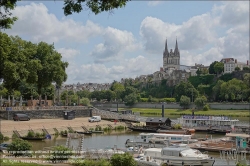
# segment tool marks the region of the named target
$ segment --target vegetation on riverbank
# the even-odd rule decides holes
[[[31,163],[25,163],[20,161],[16,161],[8,159],[0,159],[0,165],[3,166],[50,166],[48,165],[43,164]]]
[[[236,117],[250,117],[250,113],[249,110],[211,110],[207,111],[199,110],[195,110],[194,112],[195,114],[210,115],[222,115]],[[162,110],[161,109],[149,108],[132,108],[130,109],[134,112],[140,112],[140,115],[147,116],[147,115],[151,115],[160,116],[162,112]],[[190,114],[192,113],[192,109],[165,109],[164,111],[164,115],[181,115]]]

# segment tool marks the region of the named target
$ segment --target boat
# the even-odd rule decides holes
[[[26,140],[43,140],[47,138],[45,137],[38,137],[40,138],[34,137],[20,137],[21,139]]]
[[[194,129],[190,129],[182,130],[183,129],[177,130],[162,130],[161,129],[157,130],[158,133],[173,134],[182,134],[189,135],[193,134],[195,130]]]
[[[192,136],[190,135],[172,134],[168,134],[150,133],[141,133],[133,140],[127,139],[125,143],[125,146],[128,147],[140,146],[147,147],[160,147],[167,146],[174,143],[188,143],[197,142],[197,140],[196,139],[192,139]],[[162,143],[158,142],[161,140]],[[155,142],[157,139],[157,143]]]
[[[138,126],[140,127],[134,126],[129,126],[131,127],[127,127],[131,130],[141,132],[145,132],[156,133],[158,129],[156,128],[150,128],[145,126],[145,127]]]
[[[90,132],[95,133],[104,133],[104,131],[100,131],[90,130]]]
[[[76,131],[76,133],[80,134],[91,135],[92,135],[92,131]]]
[[[160,148],[149,148],[144,150],[144,154],[139,156],[135,158],[136,163],[137,162],[138,166],[160,166],[164,165],[179,166],[187,165],[198,166],[213,166],[215,159],[209,156],[208,154],[202,153],[199,150],[193,149],[184,144],[177,146],[172,146]]]
[[[236,126],[239,121],[238,119],[231,119],[230,117],[224,116],[214,116],[196,115],[182,115],[181,117],[177,119],[178,123],[182,125],[182,128],[193,128],[197,131],[211,132],[215,133],[219,133],[224,134],[232,131],[235,125]]]

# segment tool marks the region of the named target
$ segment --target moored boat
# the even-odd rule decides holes
[[[39,141],[46,139],[46,137],[37,137],[39,138],[35,137],[20,137],[21,139],[26,140],[41,140]]]
[[[139,166],[159,166],[163,165],[180,166],[186,165],[199,166],[213,166],[215,159],[211,157],[210,158],[208,154],[203,154],[198,150],[189,148],[188,146],[184,145],[180,146],[172,146],[161,148],[151,148],[144,150],[144,154],[136,158],[135,159],[138,165]]]
[[[129,140],[131,139],[126,140],[125,145],[127,147],[141,146],[146,147],[160,147],[169,146],[170,144],[177,143],[189,143],[196,142],[198,141],[194,139],[193,140],[191,135],[172,134],[168,134],[150,133],[141,133],[133,140]],[[157,139],[157,143],[155,142]]]

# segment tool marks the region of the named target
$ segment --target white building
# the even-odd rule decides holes
[[[230,61],[225,62],[224,65],[224,73],[231,73],[236,70],[234,69],[237,67],[239,67],[241,71],[242,70],[243,70],[244,67],[248,67],[248,64],[242,62],[238,62],[236,58],[235,60],[230,59]]]

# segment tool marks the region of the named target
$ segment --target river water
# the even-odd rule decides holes
[[[84,136],[84,140],[83,147],[85,149],[97,149],[112,148],[115,146],[120,149],[126,150],[125,143],[127,139],[133,139],[140,134],[138,132],[124,131],[118,131],[114,132],[101,134],[94,134],[91,136]],[[65,145],[66,143],[66,138],[58,136],[51,139],[52,140],[47,140],[40,142],[35,141],[31,141],[33,151],[42,150],[44,150],[44,147],[49,147],[57,145]],[[220,159],[220,154],[215,152],[209,152],[208,154],[213,157],[216,158],[215,166],[219,166],[228,165],[226,160],[224,159]],[[206,134],[207,133],[196,133],[195,136],[197,138],[205,138]],[[236,165],[234,160],[231,159],[228,164],[233,166]],[[212,138],[218,138],[222,137],[222,135],[218,135],[214,134],[213,133]]]

